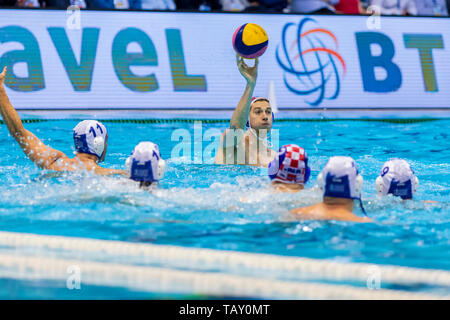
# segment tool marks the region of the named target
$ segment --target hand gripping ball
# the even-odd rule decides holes
[[[264,29],[260,26],[256,24],[251,23],[247,23],[239,27],[234,33],[232,41],[234,50],[241,56],[248,59],[252,59],[256,58],[260,56],[266,51],[268,44],[268,37]]]

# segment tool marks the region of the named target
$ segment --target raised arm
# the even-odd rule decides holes
[[[7,67],[4,67],[3,71],[0,75],[0,113],[10,133],[18,143],[25,154],[35,163],[41,168],[46,169],[51,169],[53,163],[58,159],[63,157],[67,157],[64,153],[46,146],[32,133],[24,128],[23,124],[17,112],[10,102],[4,87],[4,82],[7,70]]]
[[[230,128],[237,129],[241,129],[245,130],[245,127],[249,117],[250,110],[251,100],[256,83],[257,76],[258,58],[255,59],[255,63],[253,67],[249,67],[239,55],[236,55],[237,62],[238,68],[241,74],[247,81],[246,87],[244,92],[235,110],[234,111],[230,121]]]
[[[234,111],[230,120],[230,126],[222,134],[220,140],[220,147],[217,153],[215,162],[226,164],[236,163],[237,146],[241,144],[246,130],[246,124],[249,118],[251,102],[251,100],[256,83],[258,62],[257,57],[255,60],[255,64],[252,68],[246,65],[242,57],[236,54],[236,60],[238,68],[241,74],[246,80],[246,86],[243,94],[235,110]],[[246,147],[245,150],[249,150]]]

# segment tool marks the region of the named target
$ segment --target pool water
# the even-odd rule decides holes
[[[173,150],[180,141],[170,138],[175,129],[186,129],[194,135],[194,122],[160,123],[128,123],[104,122],[109,131],[108,152],[103,166],[125,170],[125,161],[136,144],[142,141],[151,141],[159,145],[162,156],[167,162],[166,173],[157,190],[151,193],[139,189],[135,183],[121,177],[100,177],[84,173],[67,173],[54,175],[40,170],[25,156],[4,125],[0,125],[0,231],[7,231],[151,243],[305,257],[350,262],[361,262],[424,268],[450,270],[450,120],[439,120],[417,123],[396,123],[373,121],[287,121],[275,123],[274,129],[279,129],[279,145],[295,143],[306,149],[312,171],[306,190],[296,194],[272,194],[264,170],[246,166],[219,166],[212,164],[195,164],[181,163],[187,158],[173,157]],[[344,222],[299,221],[289,214],[289,209],[314,204],[322,199],[316,184],[316,177],[329,158],[335,155],[346,155],[354,158],[364,179],[362,198],[367,214],[376,222],[371,224],[359,224]],[[379,199],[374,184],[384,162],[395,157],[407,159],[421,182],[414,201],[403,201],[390,197]],[[74,153],[72,130],[79,120],[55,120],[46,122],[25,124],[26,128],[34,133],[46,143],[70,156]],[[0,292],[0,299],[17,298],[66,297],[55,288],[52,292],[51,285],[38,285],[20,281],[2,279],[8,282]],[[143,297],[143,294],[122,289],[110,290],[93,288],[80,298],[104,297],[115,298]],[[228,123],[203,123],[203,131],[211,128],[224,129]],[[360,209],[356,205],[355,214],[362,216]],[[429,204],[422,200],[435,200]],[[32,286],[35,290],[23,290]],[[203,149],[210,143],[204,142]]]

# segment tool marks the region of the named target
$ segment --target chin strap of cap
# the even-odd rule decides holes
[[[368,216],[363,206],[363,204],[361,198],[354,198],[354,200],[359,200],[361,210],[362,210],[363,213],[367,218]]]

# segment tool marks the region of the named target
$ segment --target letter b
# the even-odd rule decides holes
[[[392,60],[395,54],[395,50],[394,45],[390,38],[383,34],[376,32],[356,32],[356,38],[364,90],[370,92],[392,92],[396,91],[401,87],[402,81],[402,77],[400,69]],[[377,80],[375,74],[375,67],[383,68],[388,76],[383,80]],[[372,44],[376,44],[380,46],[381,50],[381,54],[376,56],[372,55],[371,46]]]

